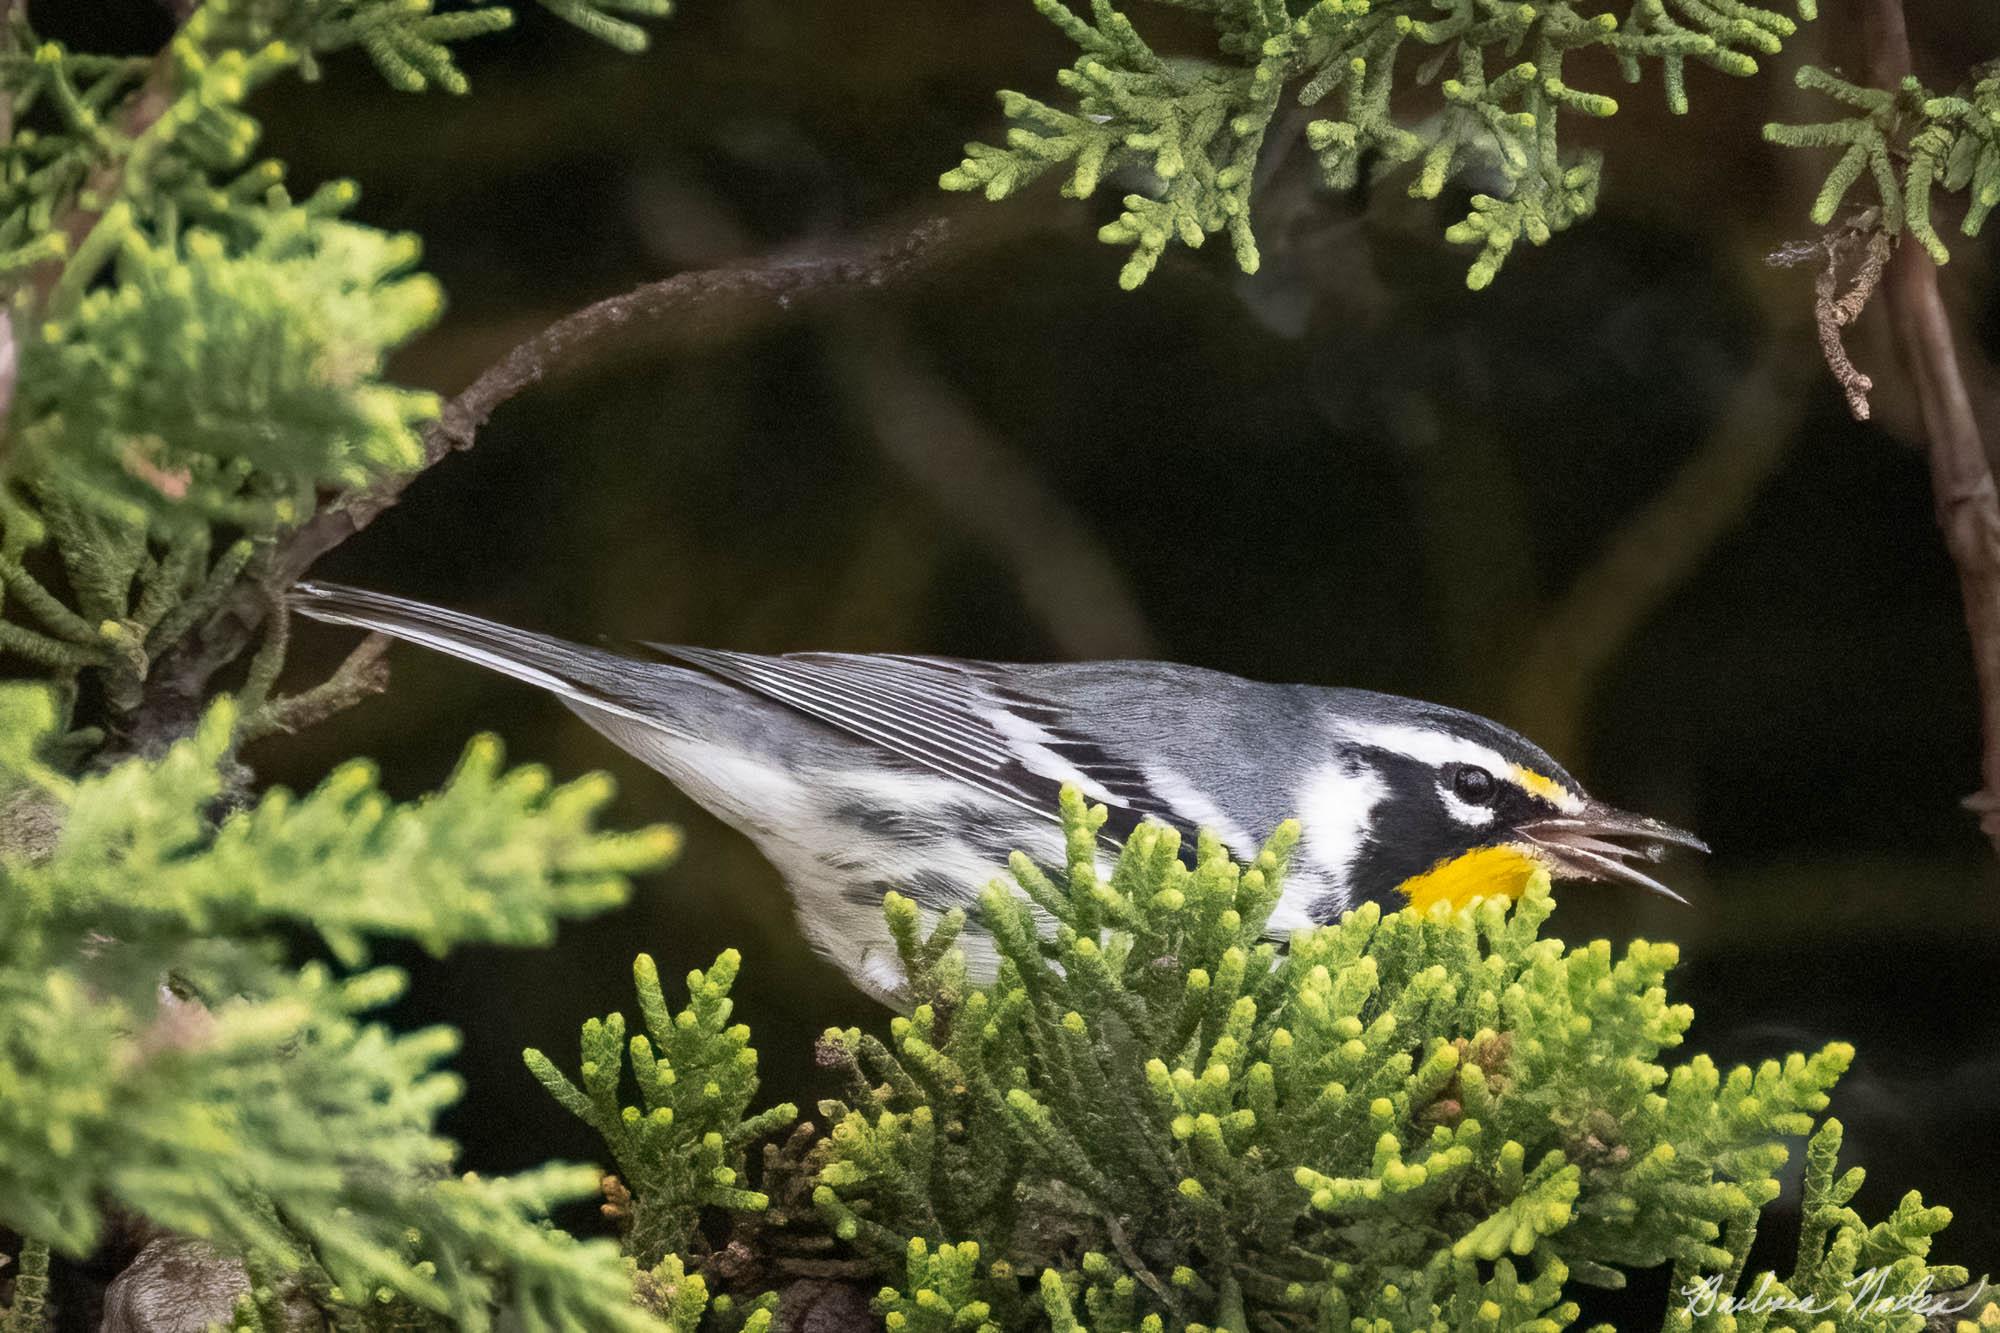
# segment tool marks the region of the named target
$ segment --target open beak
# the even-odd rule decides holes
[[[1687,899],[1637,868],[1633,861],[1659,862],[1673,845],[1705,853],[1710,849],[1695,835],[1654,819],[1622,811],[1592,800],[1576,811],[1523,824],[1515,831],[1532,846],[1545,852],[1562,871],[1581,878],[1631,883],[1685,904]]]

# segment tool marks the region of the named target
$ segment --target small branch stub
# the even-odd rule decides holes
[[[1842,389],[1851,413],[1856,420],[1868,420],[1872,414],[1868,395],[1874,387],[1873,379],[1854,365],[1844,346],[1844,330],[1856,322],[1879,286],[1894,243],[1875,224],[1874,210],[1811,242],[1791,244],[1769,256],[1769,262],[1784,267],[1818,260],[1821,268],[1815,280],[1815,322],[1822,355],[1829,370]],[[1858,254],[1854,272],[1842,291],[1842,269]]]

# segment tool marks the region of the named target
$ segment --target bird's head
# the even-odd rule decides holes
[[[1334,725],[1334,756],[1311,779],[1300,807],[1306,833],[1305,851],[1339,886],[1348,905],[1370,898],[1391,908],[1495,895],[1518,896],[1537,869],[1556,877],[1622,882],[1685,901],[1639,866],[1660,860],[1672,846],[1707,852],[1700,839],[1671,825],[1594,800],[1546,753],[1513,731],[1471,713],[1384,696],[1361,695]]]

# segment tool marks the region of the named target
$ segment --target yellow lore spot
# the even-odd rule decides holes
[[[1530,877],[1542,866],[1531,854],[1512,846],[1483,846],[1444,860],[1398,886],[1414,908],[1426,909],[1442,900],[1456,909],[1476,898],[1503,895],[1513,900],[1522,893]]]
[[[1509,774],[1519,786],[1531,793],[1560,807],[1568,808],[1576,803],[1577,796],[1562,784],[1543,774],[1520,765],[1513,765]]]

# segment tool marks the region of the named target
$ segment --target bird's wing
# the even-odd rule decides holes
[[[1058,792],[1069,783],[1111,809],[1103,833],[1119,842],[1146,816],[1181,828],[1187,820],[1150,787],[1142,770],[1075,726],[1067,706],[1027,691],[999,665],[930,657],[877,654],[806,653],[777,656],[649,643],[649,648],[827,724],[900,757],[1050,818],[1058,819]]]

